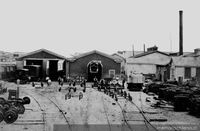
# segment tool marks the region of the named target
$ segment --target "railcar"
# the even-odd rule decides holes
[[[131,91],[131,90],[134,91],[140,91],[142,89],[144,81],[144,76],[142,74],[138,73],[131,73],[128,77],[127,86],[128,84],[127,89]]]
[[[41,66],[37,65],[27,65],[26,67],[25,65],[23,69],[17,69],[15,73],[16,80],[19,79],[20,79],[20,83],[23,84],[24,84],[31,81],[39,81],[37,80],[41,79],[42,74],[41,71]]]

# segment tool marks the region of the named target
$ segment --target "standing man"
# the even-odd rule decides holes
[[[122,83],[123,89],[125,86],[125,78],[123,78]]]
[[[94,80],[94,86],[98,86],[98,81],[95,75]]]
[[[58,83],[60,86],[61,81],[61,77],[59,75],[58,79]]]

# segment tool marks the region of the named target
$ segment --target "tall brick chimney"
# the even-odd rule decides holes
[[[179,11],[179,55],[183,55],[183,24],[182,17],[183,11]]]

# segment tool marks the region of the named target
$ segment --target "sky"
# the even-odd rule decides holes
[[[94,50],[98,50],[105,53],[110,54],[120,51],[127,50],[132,50],[132,46],[134,45],[134,50],[143,50],[143,43],[146,47],[150,47],[156,45],[160,51],[171,51],[175,52],[179,50],[179,10],[183,10],[183,48],[185,52],[188,51],[192,52],[196,48],[200,48],[200,9],[198,0],[31,0],[5,0],[0,2],[0,50],[12,52],[18,51],[21,52],[29,52],[44,48],[64,56],[69,57],[77,52],[82,53]]]

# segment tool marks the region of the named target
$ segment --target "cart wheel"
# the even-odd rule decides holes
[[[16,111],[12,110],[8,110],[7,112],[6,110],[4,117],[4,121],[8,124],[10,124],[16,121],[18,117],[18,115]]]
[[[3,105],[3,107],[5,111],[9,110],[10,106],[10,104],[6,103]]]
[[[0,97],[0,104],[4,104],[6,101],[4,98]]]
[[[19,115],[20,114],[24,114],[25,110],[25,107],[23,105],[19,104],[17,107]]]
[[[29,97],[25,97],[23,98],[24,104],[30,104],[30,98]]]

